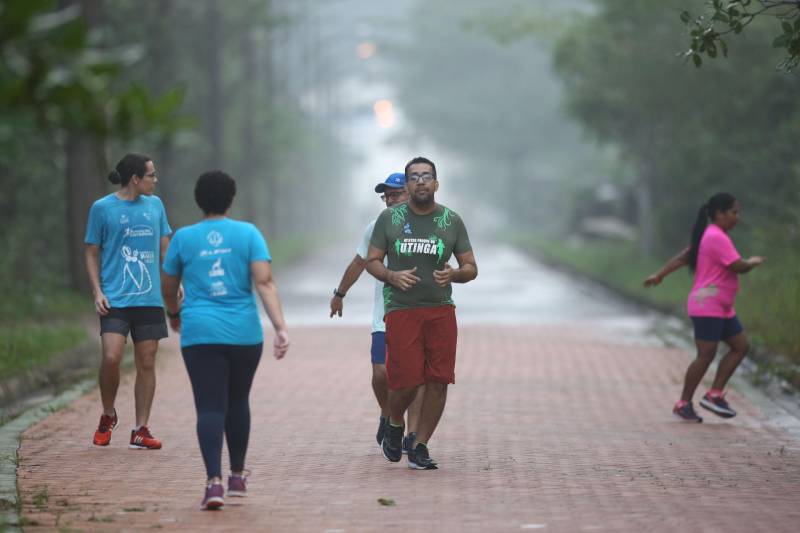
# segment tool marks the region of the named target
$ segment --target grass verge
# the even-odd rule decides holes
[[[48,292],[27,291],[23,294],[8,291],[0,309],[0,380],[12,377],[33,368],[47,364],[54,356],[74,348],[87,340],[87,332],[75,318],[90,311],[91,302],[87,302],[87,298],[74,292],[53,290]]]
[[[624,295],[639,301],[679,315],[685,315],[685,302],[692,283],[692,278],[686,269],[674,273],[656,288],[644,289],[641,283],[648,275],[658,270],[666,260],[643,259],[631,243],[598,241],[588,242],[551,241],[538,236],[518,235],[508,239],[511,243],[533,252],[547,262],[563,265],[600,282]],[[783,359],[792,365],[800,365],[800,291],[800,251],[771,247],[778,252],[770,255],[764,265],[750,273],[740,276],[740,288],[737,298],[737,313],[752,339],[775,358]],[[795,371],[790,381],[796,386],[800,385],[800,379]]]

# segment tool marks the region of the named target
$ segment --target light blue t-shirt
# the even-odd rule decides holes
[[[257,228],[250,223],[224,218],[204,221],[178,230],[173,237],[165,257],[163,268],[168,275],[175,276],[182,275],[185,298],[181,311],[181,347],[201,344],[253,345],[263,342],[263,334],[251,280],[250,264],[255,261],[271,261],[267,243]]]
[[[383,291],[384,283],[375,279],[374,282],[374,296],[372,320],[372,332],[385,332],[384,313],[384,302]],[[371,236],[373,232],[376,221],[372,221],[366,228],[361,242],[356,250],[356,254],[364,260],[367,259]],[[384,258],[384,266],[387,263],[386,258]]]
[[[162,307],[160,283],[160,239],[172,233],[162,202],[157,196],[140,195],[135,201],[123,200],[112,193],[96,201],[90,209],[84,242],[100,247],[100,278],[101,288],[113,308],[146,306]]]

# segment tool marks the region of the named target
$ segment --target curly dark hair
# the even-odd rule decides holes
[[[213,170],[202,173],[196,182],[195,191],[195,199],[197,204],[206,215],[224,215],[230,207],[236,192],[236,184],[234,179],[228,174],[220,170]]]

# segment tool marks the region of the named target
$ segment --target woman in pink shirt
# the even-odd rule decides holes
[[[673,413],[681,419],[691,422],[703,422],[693,409],[692,398],[697,387],[715,356],[719,342],[723,341],[728,345],[729,351],[720,362],[711,388],[700,400],[701,406],[724,418],[730,418],[737,415],[724,398],[723,389],[745,356],[749,348],[748,339],[736,315],[734,304],[739,284],[737,275],[748,272],[763,262],[765,258],[758,256],[742,259],[727,233],[737,224],[739,216],[739,204],[733,196],[727,193],[717,193],[700,209],[692,231],[690,246],[666,263],[657,273],[650,276],[644,281],[645,288],[657,285],[671,272],[688,265],[690,270],[694,272],[694,282],[687,301],[687,311],[693,323],[697,357],[688,367],[680,400],[674,406]]]

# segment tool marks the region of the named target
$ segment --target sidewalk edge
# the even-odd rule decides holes
[[[0,427],[0,523],[5,531],[14,532],[22,531],[20,523],[21,517],[19,513],[21,503],[18,492],[17,481],[18,453],[21,434],[30,427],[71,403],[87,393],[96,386],[96,378],[87,378],[71,387],[54,398],[27,410],[19,416]]]

